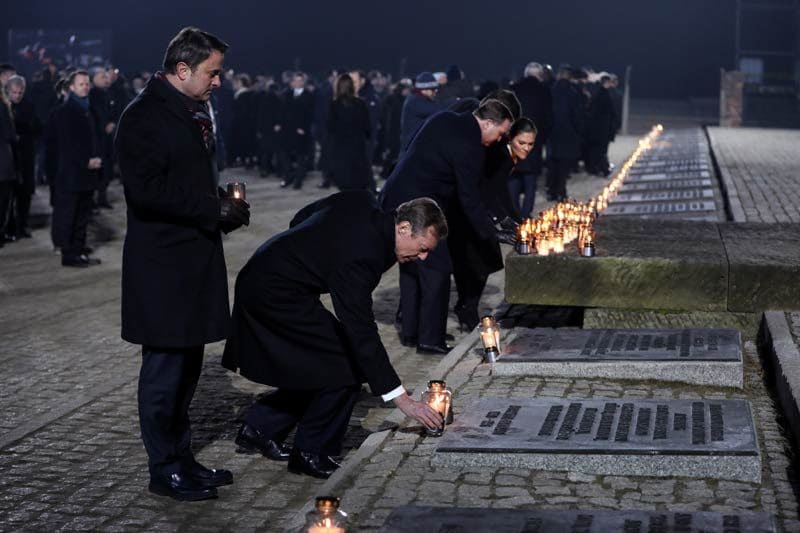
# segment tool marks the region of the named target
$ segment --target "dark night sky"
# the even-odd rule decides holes
[[[219,35],[231,45],[225,65],[250,72],[276,72],[291,67],[297,57],[303,69],[314,73],[337,65],[398,71],[402,57],[407,58],[407,72],[444,69],[448,63],[456,63],[472,78],[519,76],[526,62],[536,60],[554,64],[565,62],[623,73],[625,64],[633,65],[633,97],[660,97],[715,96],[719,89],[719,68],[732,68],[734,59],[735,23],[735,0],[587,0],[480,2],[473,0],[440,0],[270,1],[132,0],[74,1],[67,4],[50,0],[20,0],[0,7],[0,31],[5,36],[9,28],[86,28],[113,30],[113,61],[123,70],[158,68],[167,41],[184,25],[195,25]],[[0,58],[9,55],[5,37],[0,47]]]

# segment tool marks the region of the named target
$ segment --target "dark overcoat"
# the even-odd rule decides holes
[[[315,100],[313,96],[308,90],[304,90],[299,96],[294,96],[291,89],[285,93],[281,110],[281,134],[284,149],[290,153],[309,154],[312,148],[312,126],[314,115]],[[302,135],[297,133],[297,129],[303,129],[306,134]]]
[[[236,283],[232,332],[226,344],[222,365],[258,383],[290,389],[310,389],[351,385],[366,381],[374,394],[384,394],[401,385],[381,341],[372,311],[372,294],[382,275],[395,261],[395,226],[393,214],[382,212],[368,191],[345,191],[318,201],[304,208],[292,220],[289,229],[271,238],[260,247],[239,273]],[[322,305],[319,295],[330,293],[335,316]]]
[[[381,204],[384,210],[392,210],[402,203],[420,197],[430,197],[437,201],[448,219],[459,215],[459,209],[479,239],[491,239],[495,234],[492,222],[482,199],[479,184],[485,173],[485,150],[481,142],[481,131],[478,123],[471,112],[458,113],[443,111],[430,118],[414,138],[383,187],[381,194]],[[441,271],[450,271],[451,267],[446,248],[441,243],[426,261],[426,266]]]
[[[583,119],[582,101],[577,88],[568,80],[562,79],[555,82],[552,90],[553,112],[553,127],[550,139],[550,156],[557,159],[578,159],[581,154],[582,133],[584,128]]]
[[[37,138],[42,134],[43,127],[36,114],[33,102],[26,97],[21,102],[12,106],[16,133],[18,138],[16,154],[16,162],[23,192],[27,194],[33,194],[35,190],[35,167]]]
[[[402,110],[400,122],[401,134],[401,150],[407,150],[414,136],[420,129],[427,119],[442,109],[439,103],[417,93],[411,93],[405,100]]]
[[[14,153],[16,141],[16,135],[10,109],[0,99],[0,182],[13,181],[18,181],[14,158]],[[1,225],[6,221],[0,221]]]
[[[214,169],[214,157],[205,146],[199,126],[194,122],[187,103],[169,83],[154,76],[142,93],[135,98],[122,115],[116,137],[116,147],[128,209],[122,271],[122,338],[132,343],[161,347],[190,347],[216,341],[226,338],[229,315],[226,268],[218,222],[220,207]]]
[[[57,130],[58,161],[56,182],[58,191],[71,192],[82,192],[91,191],[96,188],[100,174],[98,170],[88,170],[89,159],[102,156],[101,142],[98,137],[95,120],[89,110],[84,108],[70,96],[60,108],[55,126]]]
[[[586,129],[586,137],[587,141],[597,144],[601,144],[609,142],[614,137],[616,130],[616,118],[614,105],[609,91],[600,85],[591,101],[588,111]]]
[[[549,138],[553,123],[553,114],[552,97],[549,88],[535,77],[525,77],[511,87],[521,103],[522,115],[532,120],[537,128],[537,133],[532,153],[537,153],[546,143]],[[537,173],[541,170],[536,166],[542,164],[532,157],[518,162],[516,171],[522,174]]]
[[[369,113],[366,103],[359,97],[349,99],[337,99],[330,103],[330,110],[328,116],[328,128],[330,148],[328,167],[333,181],[341,190],[356,189],[367,189],[372,182],[372,174],[371,165],[367,157],[367,143],[370,138],[370,120]]]
[[[497,239],[479,239],[463,214],[457,212],[447,219],[451,230],[451,236],[447,239],[454,270],[465,269],[480,276],[486,276],[503,268],[502,253]],[[512,201],[508,190],[507,179],[515,167],[506,143],[502,142],[494,145],[487,149],[485,173],[479,184],[482,198],[493,219],[500,221],[507,217],[518,222],[523,221]]]

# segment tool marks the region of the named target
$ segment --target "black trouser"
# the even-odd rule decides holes
[[[102,167],[99,173],[99,178],[97,188],[97,193],[96,204],[108,204],[107,191],[109,185],[113,179],[114,173],[114,163],[113,156],[107,155],[102,158]]]
[[[567,194],[566,187],[566,182],[569,176],[571,167],[575,160],[566,158],[554,158],[550,159],[551,165],[547,177],[547,189],[549,200],[553,197],[558,200],[562,200],[566,198]]]
[[[93,191],[74,192],[64,191],[57,191],[53,212],[54,245],[62,247],[62,256],[76,256],[81,255],[83,250],[86,246],[86,235],[88,223],[91,215]]]
[[[586,158],[585,163],[587,172],[594,173],[607,174],[609,169],[607,156],[608,142],[593,142],[595,141],[587,143],[586,151]]]
[[[138,388],[138,407],[142,439],[147,453],[150,475],[167,475],[180,472],[182,464],[187,464],[193,461],[189,415],[189,407],[201,373],[203,358],[203,346],[180,348],[162,348],[142,346],[142,360]]]
[[[17,235],[27,232],[32,196],[32,185],[27,183],[16,183],[14,189],[14,229]]]
[[[455,282],[458,296],[458,300],[454,308],[454,312],[458,317],[460,324],[471,328],[475,326],[479,320],[478,310],[479,302],[489,276],[476,272],[469,264],[457,266],[454,261],[453,276]]]
[[[450,254],[447,248],[441,241],[438,247],[429,255],[427,260],[401,264],[399,281],[401,296],[401,333],[403,337],[416,338],[419,344],[438,346],[445,344],[446,327],[450,290],[450,272],[435,268],[430,264],[437,260],[431,256],[441,253]]]
[[[286,181],[293,184],[294,188],[301,188],[306,175],[310,167],[311,161],[311,154],[304,150],[299,150],[293,153],[287,152],[281,152],[282,161],[281,162],[281,169]]]
[[[306,390],[281,389],[261,398],[252,405],[245,415],[244,422],[256,429],[268,438],[277,442],[283,442],[294,427],[297,426],[294,441],[294,448],[306,452],[324,455],[339,455],[350,417],[361,388],[360,384],[348,386]]]
[[[3,235],[7,230],[7,225],[11,215],[12,203],[15,181],[0,181],[0,240],[2,239]]]

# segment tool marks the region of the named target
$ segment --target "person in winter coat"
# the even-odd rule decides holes
[[[431,72],[422,72],[415,79],[413,92],[406,98],[402,112],[400,126],[401,155],[407,150],[413,137],[422,126],[425,121],[441,108],[435,99],[439,85]]]
[[[380,338],[372,309],[372,294],[383,274],[396,262],[407,264],[424,259],[448,233],[445,217],[436,203],[428,198],[416,199],[383,212],[370,191],[345,191],[312,203],[297,213],[286,230],[263,243],[237,276],[231,334],[226,344],[221,365],[253,381],[279,389],[255,402],[247,411],[236,438],[237,445],[276,461],[288,461],[288,471],[326,479],[339,465],[331,457],[339,454],[348,422],[363,382],[368,383],[373,394],[380,396],[430,428],[441,427],[443,419],[427,405],[410,398],[392,366]],[[320,300],[320,294],[330,294],[334,313],[327,310]],[[294,447],[290,449],[284,441],[295,426]]]
[[[355,87],[351,76],[347,73],[339,75],[336,82],[335,99],[330,104],[330,110],[328,114],[328,139],[330,144],[329,167],[332,180],[340,190],[361,189],[369,189],[373,181],[371,165],[368,159],[367,144],[370,137],[370,124],[369,113],[365,102],[355,95]]]

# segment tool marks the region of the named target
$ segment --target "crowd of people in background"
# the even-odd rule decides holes
[[[520,215],[531,216],[539,177],[545,174],[547,200],[561,200],[567,197],[567,179],[583,165],[584,172],[605,178],[612,170],[606,153],[621,125],[621,99],[615,74],[562,65],[555,69],[544,63],[529,62],[519,80],[473,82],[454,64],[442,72],[427,72],[393,81],[390,75],[377,70],[333,69],[316,79],[301,71],[285,71],[279,77],[226,70],[221,88],[215,91],[209,104],[215,137],[218,170],[227,167],[257,168],[261,177],[278,176],[282,187],[302,188],[308,172],[315,169],[321,172],[320,188],[380,190],[380,178],[386,178],[423,123],[438,111],[452,108],[465,99],[480,99],[502,87],[513,91],[521,103],[523,115],[533,121],[538,132],[530,156],[514,167],[507,184]],[[116,125],[127,104],[146,86],[153,73],[143,71],[126,78],[115,68],[104,65],[85,70],[59,69],[52,64],[26,81],[10,64],[0,66],[0,245],[30,236],[28,220],[35,185],[48,183],[53,210],[52,241],[65,266],[89,266],[99,263],[86,245],[86,227],[94,211],[113,208],[105,191],[115,176],[113,142]]]

